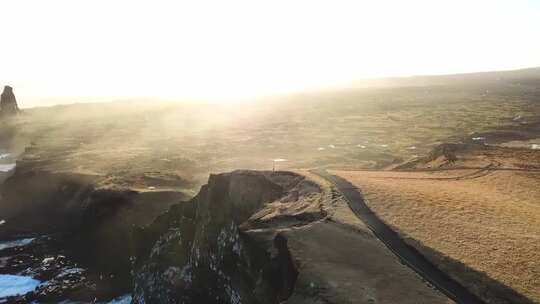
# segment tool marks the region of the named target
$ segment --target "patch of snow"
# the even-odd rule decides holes
[[[82,275],[85,271],[85,269],[76,267],[71,268],[64,269],[57,275],[57,279],[62,279],[68,276],[73,275]],[[102,279],[102,275],[100,275],[100,279]]]
[[[1,221],[0,219],[0,226],[6,223],[6,221],[2,219]]]
[[[316,150],[321,151],[325,150],[325,148],[324,147],[320,147]]]
[[[21,239],[17,240],[4,242],[0,243],[0,250],[1,250],[14,247],[24,246],[29,244],[36,238],[24,238],[26,239]]]
[[[363,149],[367,148],[366,147],[365,145],[358,144],[357,147],[359,147]]]
[[[380,146],[384,148],[388,147],[388,144],[381,144]]]
[[[410,150],[415,150],[418,148],[415,146],[411,146],[406,149]]]
[[[330,148],[333,149],[337,148],[334,146],[336,145],[331,144],[327,146]]]
[[[8,172],[12,170],[16,167],[16,164],[14,163],[12,164],[0,164],[0,172]]]
[[[540,150],[540,144],[532,144],[531,147],[531,149],[536,150]]]
[[[287,159],[279,158],[275,159],[272,160],[275,162],[283,162],[287,161]]]
[[[30,277],[14,275],[0,274],[0,298],[11,296],[22,295],[32,291],[41,284],[41,282]]]
[[[153,186],[148,186],[150,187],[146,187],[150,190],[154,190],[157,188]]]
[[[521,119],[523,117],[520,115],[518,115],[514,117],[513,120],[513,121],[517,121]]]
[[[2,159],[10,157],[11,154],[9,153],[0,153],[0,159]]]
[[[485,137],[473,137],[472,140],[475,141],[485,140]]]
[[[56,259],[53,257],[46,257],[48,258],[44,258],[42,261],[43,264],[48,264],[54,261]]]

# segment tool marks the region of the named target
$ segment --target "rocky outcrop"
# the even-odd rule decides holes
[[[0,241],[24,238],[36,238],[47,245],[36,247],[36,241],[31,245],[7,251],[0,250],[0,273],[20,274],[21,269],[10,269],[9,265],[23,265],[27,276],[48,281],[47,285],[31,294],[14,299],[14,303],[26,303],[31,299],[47,302],[60,302],[65,296],[91,302],[95,297],[102,300],[131,291],[131,271],[132,231],[134,226],[147,225],[171,205],[187,198],[183,193],[172,191],[159,191],[139,192],[126,189],[115,189],[99,188],[94,184],[99,176],[60,172],[53,172],[38,168],[35,164],[26,166],[23,162],[16,170],[0,187],[0,219],[4,222],[0,226]],[[46,258],[54,258],[50,265],[42,261]],[[71,269],[85,269],[75,273]],[[54,236],[53,240],[42,235]],[[53,248],[62,248],[60,252]],[[51,243],[56,243],[51,250]]]
[[[318,209],[310,210],[315,204],[303,200],[320,192],[319,186],[306,181],[304,177],[291,173],[275,172],[236,171],[231,173],[211,175],[208,182],[192,200],[171,207],[169,211],[156,219],[150,226],[138,229],[135,234],[136,252],[134,263],[134,286],[133,299],[136,303],[279,303],[287,299],[293,292],[298,273],[298,268],[288,248],[286,236],[278,231],[282,228],[301,225],[323,217],[325,213]]]
[[[485,147],[483,144],[473,143],[442,143],[432,149],[428,155],[408,161],[393,167],[394,170],[408,170],[432,168],[439,168],[448,167],[456,164],[456,163],[460,158],[459,156],[462,152],[474,149],[481,149]]]
[[[0,96],[0,115],[5,116],[10,116],[17,115],[20,111],[18,107],[17,103],[12,87],[9,86],[5,86],[1,95]]]
[[[70,173],[57,173],[33,169],[18,168],[15,174],[7,179],[0,187],[0,213],[6,223],[0,227],[0,239],[7,238],[69,232],[74,236],[72,246],[84,259],[98,261],[100,267],[112,269],[126,269],[130,267],[129,259],[131,230],[133,226],[146,225],[171,205],[188,197],[178,192],[148,192],[142,193],[126,189],[104,189],[95,187],[96,176]]]
[[[463,144],[444,143],[436,147],[430,152],[429,156],[428,156],[431,161],[438,159],[439,157],[443,157],[447,162],[455,162],[457,159],[456,153],[461,150],[463,150],[466,146]]]
[[[57,303],[65,299],[77,300],[89,302],[97,297],[102,298],[104,289],[98,287],[99,281],[92,278],[91,272],[77,264],[73,259],[69,258],[64,245],[65,238],[61,235],[50,235],[36,238],[26,238],[21,240],[8,242],[0,242],[0,273],[29,277],[42,283],[34,290],[26,294],[11,296],[4,298],[0,297],[0,303]],[[111,281],[106,277],[107,283],[111,285]]]

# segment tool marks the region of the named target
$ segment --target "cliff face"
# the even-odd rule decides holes
[[[31,293],[12,299],[14,303],[45,302],[61,302],[67,298],[89,302],[96,298],[103,300],[131,291],[130,259],[132,247],[131,239],[133,226],[150,224],[155,217],[167,210],[170,205],[187,198],[183,193],[172,191],[159,191],[139,192],[126,189],[101,188],[95,185],[97,176],[62,172],[53,172],[42,169],[35,165],[27,165],[23,163],[18,165],[16,172],[0,186],[0,219],[4,221],[0,227],[0,241],[25,238],[34,240],[29,246],[0,251],[0,259],[6,263],[0,263],[0,273],[19,274],[23,271],[27,275],[49,283]],[[50,262],[46,263],[42,262],[46,257]],[[69,281],[65,276],[66,272],[70,276]]]
[[[0,115],[8,116],[12,116],[17,114],[19,113],[19,109],[17,103],[12,87],[8,86],[5,86],[1,95],[0,96]]]
[[[25,168],[23,164],[1,189],[0,214],[9,209],[12,215],[0,227],[0,235],[29,238],[24,232],[38,233],[35,240],[28,245],[0,250],[0,272],[11,274],[23,274],[48,282],[34,292],[8,299],[8,303],[80,301],[84,302],[103,301],[129,293],[134,303],[232,303],[236,304],[313,303],[348,303],[353,299],[363,303],[448,303],[447,299],[419,280],[416,274],[402,265],[395,257],[351,212],[347,204],[331,186],[314,178],[286,172],[238,171],[211,176],[208,182],[193,199],[170,205],[183,199],[176,194],[96,188],[92,176],[75,176],[65,173],[46,173],[35,168]],[[171,206],[166,213],[160,213],[166,206]]]
[[[136,255],[134,263],[134,285],[133,300],[137,303],[280,303],[292,294],[298,273],[297,267],[288,249],[287,238],[276,228],[298,224],[302,222],[294,218],[294,212],[286,212],[287,208],[298,206],[299,199],[307,187],[303,178],[295,174],[245,171],[237,171],[228,174],[211,175],[208,182],[192,200],[174,206],[151,225],[136,232]],[[313,187],[306,192],[317,192],[319,188]],[[322,215],[316,210],[314,219]]]

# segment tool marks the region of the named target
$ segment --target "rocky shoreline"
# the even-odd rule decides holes
[[[160,191],[143,192],[126,189],[107,189],[96,187],[91,176],[44,171],[23,163],[0,189],[3,198],[1,207],[12,214],[0,228],[0,275],[12,282],[25,282],[26,289],[18,295],[0,297],[0,303],[236,303],[274,304],[281,303],[349,303],[353,298],[369,303],[377,298],[386,303],[395,303],[396,299],[406,299],[401,303],[412,304],[421,299],[427,303],[448,303],[447,298],[418,279],[414,272],[402,265],[351,212],[346,203],[331,187],[307,173],[256,171],[237,171],[212,175],[196,196],[188,200],[185,194]],[[381,285],[384,280],[396,283]],[[13,191],[20,193],[16,201]],[[12,204],[22,204],[22,210]]]
[[[133,226],[149,224],[155,217],[166,210],[170,205],[187,198],[184,193],[171,191],[158,191],[140,192],[127,189],[108,189],[95,187],[95,176],[39,170],[39,166],[20,163],[0,187],[2,223],[0,227],[0,278],[9,287],[19,281],[38,284],[35,289],[16,296],[0,297],[1,303],[39,303],[60,302],[66,300],[88,303],[109,301],[131,293],[131,262],[132,230]]]
[[[2,303],[35,303],[67,301],[87,303],[112,301],[116,298],[133,294],[133,303],[140,303],[179,301],[183,303],[205,302],[210,303],[232,302],[237,303],[280,303],[292,294],[298,271],[287,247],[287,238],[277,230],[309,223],[326,215],[320,208],[312,210],[309,206],[312,200],[320,198],[321,189],[298,174],[249,171],[239,171],[211,176],[207,185],[191,201],[181,202],[186,196],[169,193],[139,193],[132,191],[94,188],[91,177],[47,172],[21,167],[2,186],[2,214],[8,215],[7,219],[0,227],[0,274],[10,279],[26,279],[35,285],[33,290],[20,295],[0,297]],[[271,203],[308,210],[280,214]],[[156,207],[145,205],[161,204],[161,211],[171,208],[158,217]]]
[[[268,204],[285,199],[290,199],[305,187],[303,178],[293,174],[245,171],[237,171],[229,174],[211,175],[208,184],[202,187],[198,195],[188,202],[176,205],[149,226],[137,231],[138,247],[134,265],[134,303],[163,303],[167,302],[184,303],[279,303],[287,299],[292,293],[298,273],[297,267],[287,247],[287,238],[270,225],[264,232],[265,237],[252,237],[248,232],[247,226],[261,225],[278,219],[269,215],[276,211]],[[269,217],[265,219],[256,215],[262,209],[267,211]],[[281,184],[276,183],[276,179],[281,179]]]
[[[29,242],[0,250],[0,258],[2,262],[0,266],[0,277],[9,275],[8,279],[32,279],[36,288],[19,295],[0,298],[1,303],[42,303],[59,302],[65,300],[87,302],[95,302],[99,299],[115,298],[116,295],[122,292],[121,288],[113,288],[120,285],[114,281],[114,277],[104,276],[78,263],[72,254],[66,246],[67,235],[51,235],[27,239]],[[13,287],[23,292],[29,282],[25,285]],[[124,293],[128,292],[124,287]]]

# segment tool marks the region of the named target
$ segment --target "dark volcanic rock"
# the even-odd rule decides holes
[[[326,216],[318,204],[321,188],[297,174],[282,172],[239,171],[211,176],[209,181],[193,199],[171,205],[182,200],[177,193],[139,192],[126,190],[95,188],[94,177],[64,173],[55,173],[21,165],[17,170],[0,188],[0,214],[9,215],[0,227],[0,241],[46,234],[56,236],[37,238],[30,244],[0,251],[0,273],[25,275],[46,283],[26,295],[9,298],[7,303],[48,302],[59,302],[66,299],[84,301],[96,299],[101,301],[132,292],[134,303],[281,303],[293,294],[298,274],[298,266],[289,249],[290,240],[284,231],[292,227],[305,226]],[[165,206],[172,206],[163,214]]]
[[[12,87],[8,86],[5,86],[1,95],[0,100],[0,114],[6,116],[11,116],[15,115],[19,113],[19,109],[17,103]]]
[[[264,209],[278,200],[285,204],[295,202],[299,192],[291,193],[291,185],[298,184],[301,179],[298,175],[279,173],[244,171],[235,172],[210,176],[208,184],[202,187],[198,195],[191,200],[171,207],[169,211],[156,219],[152,225],[137,230],[135,234],[136,252],[134,263],[134,286],[133,299],[135,303],[279,303],[285,300],[292,294],[298,273],[297,267],[287,247],[287,238],[276,229],[256,229],[257,233],[246,233],[245,226],[261,211],[268,215],[278,209]]]
[[[61,254],[47,246],[36,247],[36,241],[32,245],[16,248],[16,254],[8,250],[0,253],[0,273],[19,273],[23,270],[27,276],[48,281],[32,294],[19,298],[24,303],[31,298],[43,300],[47,302],[57,302],[67,296],[71,299],[100,300],[126,293],[131,289],[131,274],[132,230],[134,226],[150,224],[155,217],[167,210],[170,205],[187,198],[183,193],[170,191],[157,192],[138,192],[127,189],[111,189],[95,188],[95,176],[69,173],[52,172],[38,169],[34,166],[21,165],[0,187],[0,219],[5,221],[0,227],[0,241],[55,234],[61,237],[46,241],[56,243],[55,247],[64,250]],[[54,256],[54,263],[42,265],[42,259]],[[81,271],[74,263],[89,271]],[[92,283],[87,284],[89,277],[93,277]],[[60,254],[66,258],[58,258]]]
[[[90,301],[94,299],[97,292],[96,288],[97,284],[88,279],[87,270],[79,267],[73,260],[68,257],[62,244],[64,237],[61,235],[54,235],[28,239],[30,242],[25,242],[12,247],[5,248],[0,250],[0,273],[5,274],[28,276],[40,281],[44,282],[33,291],[24,295],[14,296],[4,298],[0,298],[0,303],[26,303],[34,301],[43,302],[58,302],[63,299],[76,299]]]

